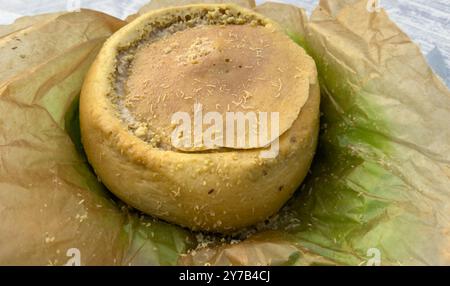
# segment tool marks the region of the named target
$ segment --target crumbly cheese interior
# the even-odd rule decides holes
[[[225,117],[226,112],[280,112],[280,135],[288,129],[296,119],[309,94],[308,63],[298,55],[299,47],[284,34],[253,19],[247,19],[218,11],[211,19],[222,19],[217,23],[213,23],[201,17],[196,18],[188,17],[183,20],[153,31],[150,37],[120,54],[116,81],[118,97],[116,101],[120,115],[132,133],[155,147],[173,150],[170,140],[174,126],[171,121],[172,115],[177,112],[186,112],[194,119],[194,104],[202,104],[202,113],[217,112]],[[248,148],[264,147],[257,145]],[[219,147],[235,147],[224,145]]]

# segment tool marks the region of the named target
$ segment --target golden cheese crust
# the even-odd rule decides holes
[[[257,223],[274,214],[289,199],[305,177],[309,168],[316,148],[319,125],[319,112],[320,96],[316,70],[312,61],[300,47],[298,55],[311,63],[303,70],[303,74],[308,80],[307,97],[291,126],[280,136],[279,155],[272,159],[264,159],[260,157],[261,148],[247,149],[230,149],[211,152],[179,152],[175,150],[166,150],[153,146],[129,130],[127,124],[123,122],[112,97],[117,91],[115,86],[116,80],[113,76],[117,68],[117,55],[125,49],[131,48],[138,38],[147,33],[149,23],[168,21],[176,15],[191,15],[211,11],[239,13],[251,21],[256,20],[275,30],[280,30],[272,21],[251,11],[234,5],[224,4],[220,5],[194,5],[154,11],[140,17],[122,29],[107,41],[90,70],[83,87],[80,102],[80,114],[82,139],[89,161],[104,184],[116,195],[130,205],[144,212],[170,222],[196,230],[203,230],[217,232],[228,232]],[[305,93],[304,89],[298,93]]]

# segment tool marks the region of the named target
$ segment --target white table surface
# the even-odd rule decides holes
[[[420,47],[422,51],[437,74],[438,73],[450,88],[450,0],[380,0],[381,6],[387,11],[390,16]],[[13,22],[16,18],[26,15],[30,15],[67,10],[67,7],[73,7],[73,4],[80,3],[82,8],[88,8],[101,11],[123,19],[127,16],[137,11],[140,7],[149,2],[149,0],[0,0],[0,24],[8,24]],[[290,3],[304,8],[310,13],[317,4],[318,0],[285,0],[280,2]],[[264,2],[263,0],[257,0],[258,4]]]

